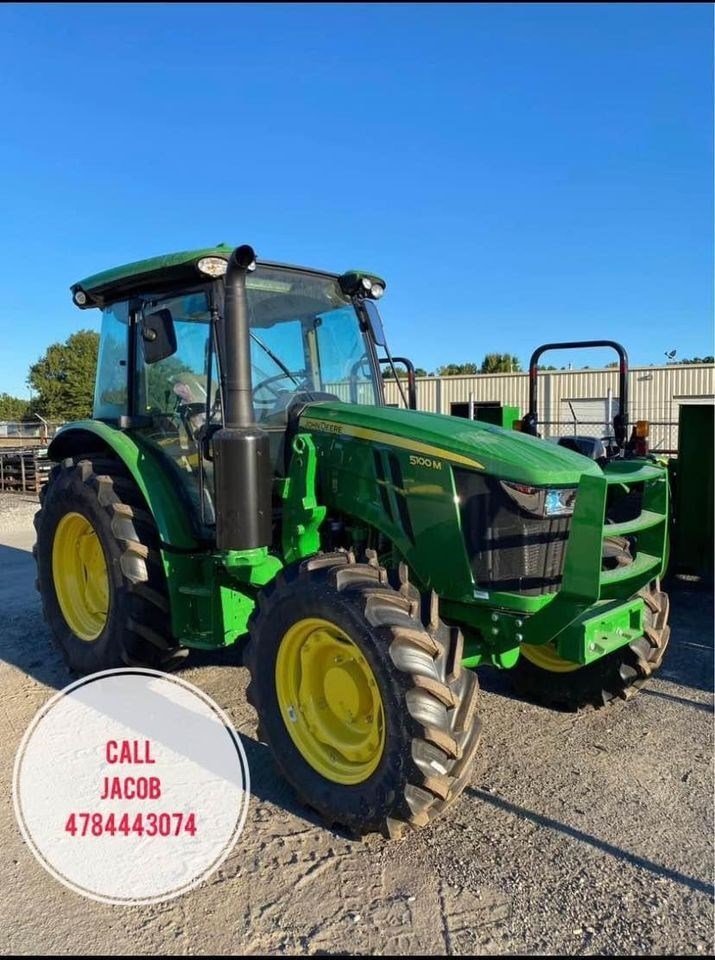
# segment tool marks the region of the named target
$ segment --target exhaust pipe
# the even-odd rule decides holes
[[[218,549],[241,551],[270,546],[272,537],[271,497],[272,479],[268,434],[255,423],[250,355],[250,336],[246,281],[247,272],[255,265],[255,253],[250,246],[244,245],[235,249],[229,259],[225,276],[225,299],[222,337],[218,338],[223,345],[224,425],[212,438],[215,486],[216,540]]]

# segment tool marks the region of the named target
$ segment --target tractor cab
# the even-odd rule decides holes
[[[226,374],[240,334],[233,320],[225,318],[225,276],[231,248],[217,247],[138,262],[85,279],[72,287],[74,302],[81,307],[102,309],[101,343],[92,418],[126,428],[163,454],[178,483],[204,526],[215,524],[214,471],[210,440],[224,423],[227,390],[236,388]],[[386,289],[381,277],[354,270],[340,276],[319,271],[251,260],[243,275],[248,325],[250,378],[237,387],[248,393],[249,419],[267,436],[272,473],[283,477],[287,465],[286,443],[305,404],[329,400],[376,406],[385,404],[380,363],[393,363],[389,356],[378,361],[376,347],[387,348],[375,302]]]

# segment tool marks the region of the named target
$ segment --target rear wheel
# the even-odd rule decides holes
[[[339,553],[314,557],[286,570],[259,595],[258,609],[251,622],[246,662],[252,677],[247,696],[259,715],[259,737],[269,744],[279,768],[303,800],[329,823],[343,825],[359,835],[376,830],[395,837],[408,825],[415,827],[426,825],[458,796],[468,779],[480,738],[480,722],[476,714],[478,689],[475,673],[461,668],[461,634],[439,620],[436,597],[422,598],[408,583],[404,567],[394,588],[376,562],[357,564],[350,554]]]
[[[41,506],[34,519],[38,539],[34,549],[44,616],[69,667],[82,674],[123,666],[166,667],[176,656],[179,648],[169,633],[169,604],[156,526],[136,485],[118,460],[94,454],[66,460],[54,468],[40,498]]]
[[[601,707],[618,698],[629,700],[660,667],[668,645],[670,634],[668,623],[669,601],[657,584],[640,592],[645,604],[645,631],[642,637],[585,667],[560,658],[553,644],[534,646],[522,645],[520,659],[510,672],[515,690],[525,698],[546,706],[569,710],[575,710],[590,705]]]

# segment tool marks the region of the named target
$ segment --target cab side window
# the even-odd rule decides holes
[[[128,305],[124,301],[107,307],[103,310],[93,409],[93,418],[101,420],[115,420],[127,413],[127,366],[128,344]]]

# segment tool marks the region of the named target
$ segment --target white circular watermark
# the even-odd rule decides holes
[[[14,809],[24,838],[37,859],[57,880],[86,897],[112,904],[148,904],[183,894],[211,874],[229,854],[244,827],[250,792],[248,765],[242,743],[226,714],[198,688],[174,676],[147,669],[124,668],[93,674],[65,687],[38,712],[24,736],[15,760],[13,791]]]

